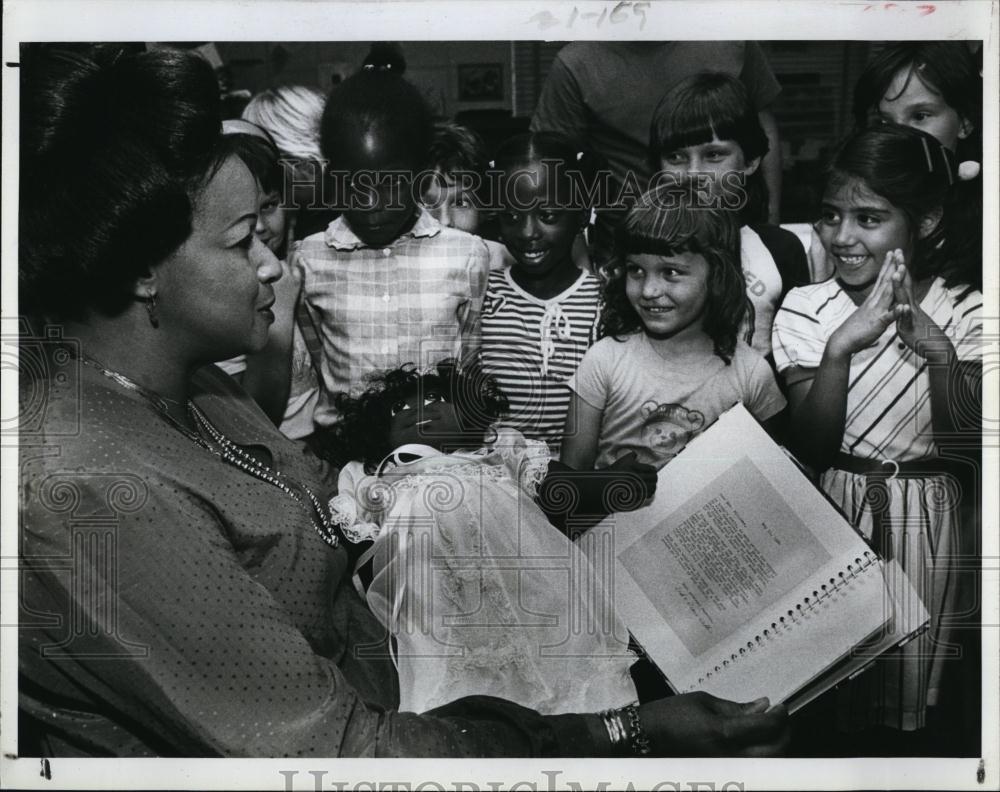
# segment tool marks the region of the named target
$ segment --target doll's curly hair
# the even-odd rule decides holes
[[[616,230],[613,265],[605,270],[606,280],[603,291],[604,303],[600,325],[600,335],[618,338],[644,329],[642,322],[626,293],[626,262],[629,256],[638,254],[671,255],[687,252],[703,255],[708,265],[708,295],[703,316],[703,329],[713,340],[714,352],[728,365],[731,361],[744,317],[749,316],[753,325],[753,308],[746,295],[746,285],[740,262],[740,237],[736,213],[725,209],[699,205],[685,185],[663,184],[645,193]]]
[[[375,467],[392,450],[389,431],[394,406],[416,393],[435,390],[455,406],[462,434],[446,451],[469,447],[469,441],[480,442],[491,425],[508,411],[508,401],[494,378],[486,373],[477,365],[460,365],[453,359],[446,359],[429,370],[419,370],[412,362],[391,370],[376,372],[367,377],[365,390],[359,395],[340,394],[335,397],[334,404],[340,416],[338,423],[320,432],[317,442],[317,449],[320,456],[340,466],[354,460],[363,462],[367,473],[374,473]]]

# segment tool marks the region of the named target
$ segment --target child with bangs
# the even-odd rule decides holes
[[[786,403],[767,361],[739,338],[748,303],[739,262],[739,232],[733,211],[699,207],[689,186],[663,184],[648,192],[626,217],[616,234],[616,264],[604,289],[601,331],[605,337],[588,350],[569,385],[574,394],[566,424],[560,461],[578,470],[604,466],[626,454],[634,454],[639,462],[662,467],[723,412],[739,401],[773,434]]]
[[[739,217],[739,259],[746,282],[746,293],[751,305],[741,328],[741,337],[763,356],[771,361],[771,332],[775,312],[790,289],[810,282],[807,254],[795,234],[767,222],[768,194],[760,165],[770,145],[755,108],[740,80],[724,73],[702,72],[679,82],[663,97],[653,115],[650,136],[650,164],[661,178],[692,182],[715,205],[730,210]]]
[[[967,232],[949,242],[954,259],[946,273],[982,291],[982,230],[983,184],[981,165],[983,159],[982,138],[982,112],[983,80],[974,57],[963,41],[918,41],[893,43],[881,50],[868,65],[855,86],[854,115],[859,129],[879,124],[892,123],[915,128],[934,136],[940,144],[955,154],[957,166],[953,175],[954,184],[945,202],[948,213],[959,220]]]
[[[451,121],[439,121],[434,124],[428,163],[429,176],[420,185],[422,189],[421,204],[442,226],[467,232],[482,238],[489,252],[489,269],[494,272],[510,265],[512,258],[502,243],[488,237],[492,218],[480,208],[481,196],[484,192],[487,164],[484,142],[474,130]]]

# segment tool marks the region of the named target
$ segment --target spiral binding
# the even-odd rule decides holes
[[[797,623],[805,613],[817,607],[826,599],[837,593],[840,589],[849,585],[855,579],[873,565],[879,562],[879,557],[872,551],[866,550],[843,570],[837,573],[837,577],[830,577],[828,583],[822,584],[812,591],[812,597],[806,597],[792,609],[772,620],[770,629],[766,628],[736,652],[732,653],[728,659],[724,659],[711,670],[704,672],[698,679],[698,686],[708,682],[714,676],[727,671],[742,658],[748,655],[767,641],[780,635],[781,628]]]

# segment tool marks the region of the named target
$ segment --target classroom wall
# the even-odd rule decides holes
[[[400,42],[407,62],[406,76],[422,90],[433,108],[442,115],[452,116],[459,112],[478,109],[511,109],[511,42]],[[216,42],[215,46],[232,75],[233,86],[254,92],[284,84],[298,83],[329,90],[338,75],[341,79],[359,69],[369,50],[371,42]],[[499,64],[503,88],[503,100],[462,101],[459,96],[459,65]]]

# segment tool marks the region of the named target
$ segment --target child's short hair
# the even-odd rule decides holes
[[[974,283],[972,270],[981,268],[981,262],[967,248],[968,237],[979,233],[964,227],[964,215],[954,203],[959,182],[954,154],[931,135],[915,128],[887,123],[854,132],[846,137],[838,146],[827,169],[825,189],[835,188],[852,180],[857,180],[904,212],[908,219],[915,241],[913,261],[906,263],[916,281],[941,273],[951,287],[957,283]],[[940,207],[943,211],[942,219],[930,234],[920,239],[917,230],[921,218]]]
[[[292,158],[319,161],[322,157],[319,145],[319,128],[325,102],[324,96],[319,90],[299,85],[287,85],[262,91],[254,96],[243,111],[242,117],[268,131],[282,156]]]
[[[250,171],[265,193],[281,192],[283,185],[283,176],[279,160],[280,154],[272,137],[266,130],[251,122],[243,120],[235,122],[225,122],[223,130],[232,143],[235,152]],[[233,124],[232,132],[226,128],[226,124]],[[245,125],[247,131],[241,131],[239,124]]]
[[[866,67],[855,87],[853,111],[858,128],[870,126],[873,112],[887,93],[894,78],[906,69],[909,73],[904,89],[915,76],[930,90],[938,95],[963,118],[967,119],[973,126],[969,136],[958,141],[956,152],[960,160],[970,159],[982,161],[982,78],[974,58],[964,41],[921,41],[890,44],[879,52]]]
[[[437,364],[431,371],[420,371],[412,364],[406,364],[396,369],[374,373],[368,377],[366,389],[357,398],[343,393],[335,397],[335,406],[340,415],[340,421],[325,432],[319,441],[320,454],[336,464],[343,465],[350,461],[362,461],[367,473],[373,473],[379,462],[393,450],[389,438],[389,428],[394,405],[418,392],[434,389],[443,395],[454,405],[463,432],[483,436],[488,428],[508,410],[508,402],[494,378],[486,374],[477,366],[460,367],[452,358]]]
[[[597,194],[599,169],[602,162],[596,154],[581,148],[568,137],[560,133],[547,131],[517,134],[501,144],[495,154],[492,166],[496,171],[507,171],[532,162],[550,163],[563,178],[555,180],[552,186],[556,190],[551,197],[562,208],[588,209],[595,203],[600,203],[607,197]]]
[[[661,170],[661,157],[677,149],[709,143],[715,138],[735,141],[740,147],[746,161],[762,158],[768,153],[769,143],[758,114],[742,82],[729,74],[717,72],[701,72],[679,82],[663,96],[654,111],[650,128],[649,149],[649,164],[654,174]],[[766,221],[767,216],[768,194],[760,167],[748,177],[746,184],[748,196],[742,215],[746,222]]]
[[[462,171],[481,173],[486,170],[486,160],[485,145],[482,139],[474,130],[450,121],[439,121],[434,124],[428,159],[428,167],[446,174]]]
[[[709,293],[705,308],[703,328],[713,341],[715,353],[728,364],[732,359],[743,318],[753,309],[746,295],[746,285],[740,262],[740,239],[738,222],[733,212],[720,208],[704,208],[698,205],[695,195],[686,194],[675,185],[660,185],[644,194],[637,205],[630,210],[615,233],[615,258],[604,287],[604,305],[601,317],[601,334],[617,337],[643,329],[641,319],[627,298],[625,264],[629,255],[646,254],[670,256],[685,252],[702,255],[709,267],[708,285]]]
[[[433,127],[433,116],[431,110],[418,88],[397,73],[387,69],[365,68],[335,86],[327,99],[320,126],[320,147],[330,167],[336,171],[338,154],[343,136],[357,134],[358,129],[376,128],[389,132],[400,145],[405,147],[409,166],[419,170],[426,165]]]

